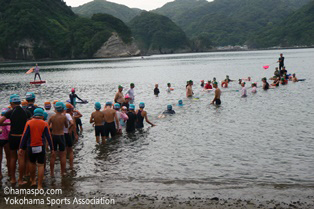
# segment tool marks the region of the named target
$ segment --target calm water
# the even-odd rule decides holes
[[[188,195],[195,191],[199,194],[209,195],[220,193],[230,196],[252,196],[266,193],[270,196],[280,198],[295,195],[299,196],[311,194],[314,187],[314,139],[313,134],[314,110],[313,83],[314,49],[300,49],[295,50],[215,53],[171,55],[136,58],[72,61],[39,63],[42,77],[48,83],[38,87],[30,86],[33,75],[24,74],[34,63],[16,63],[0,65],[0,107],[7,107],[10,93],[18,93],[23,96],[28,91],[35,91],[37,98],[36,104],[41,105],[47,100],[67,100],[70,88],[76,88],[78,94],[81,98],[89,100],[90,104],[77,106],[83,115],[84,136],[75,147],[75,166],[76,174],[62,182],[58,170],[56,181],[46,178],[45,187],[61,187],[73,192],[82,192],[100,190],[114,193],[155,192]],[[157,126],[149,129],[147,123],[144,130],[133,135],[125,135],[103,146],[95,145],[94,131],[89,122],[90,115],[93,110],[93,103],[97,101],[104,103],[112,100],[119,84],[127,87],[131,82],[135,82],[136,103],[145,102],[149,117]],[[266,92],[259,88],[257,95],[252,95],[249,88],[248,98],[241,98],[238,85],[235,81],[227,90],[223,90],[221,108],[209,105],[214,93],[203,93],[199,85],[199,80],[210,80],[214,77],[221,81],[228,74],[232,80],[250,76],[261,86],[261,77],[272,77],[276,64],[266,71],[262,69],[263,65],[276,63],[280,52],[284,53],[288,73],[296,73],[298,78],[306,78],[306,82],[292,83]],[[181,108],[175,107],[176,115],[158,120],[158,115],[170,104],[175,105],[179,99],[183,99],[185,106]],[[190,100],[185,98],[185,82],[191,79],[195,81],[194,91],[199,100]],[[161,92],[158,98],[153,96],[154,83],[159,83]],[[175,89],[170,95],[165,92],[168,81]],[[7,179],[2,181],[7,185]]]

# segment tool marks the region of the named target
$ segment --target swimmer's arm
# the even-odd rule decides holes
[[[81,98],[76,95],[76,99],[77,97],[80,101],[84,102]]]
[[[78,111],[76,111],[77,115],[73,117],[76,118],[74,119],[81,118],[83,115]]]
[[[0,126],[6,126],[11,124],[9,123],[5,123],[3,122],[7,119],[4,115],[0,120]]]
[[[145,121],[151,125],[152,126],[156,126],[156,125],[152,123],[148,120],[147,113],[145,111],[145,115],[144,118],[145,116]]]
[[[218,95],[217,90],[216,88],[215,92],[215,96],[211,103],[212,105],[217,99],[217,93]]]
[[[114,98],[114,102],[117,103],[118,93],[116,93]]]
[[[90,123],[94,123],[94,119],[93,114],[91,114],[90,121]]]
[[[116,113],[114,113],[115,117],[116,125],[116,127],[120,127],[120,125],[118,117]]]

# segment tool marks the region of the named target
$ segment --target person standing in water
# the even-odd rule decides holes
[[[204,88],[205,82],[204,84],[204,80],[201,80],[201,86],[200,84],[201,88]]]
[[[94,107],[96,111],[92,113],[90,119],[90,123],[94,125],[95,131],[96,143],[100,144],[100,136],[102,139],[102,143],[105,143],[106,137],[105,139],[104,124],[104,114],[101,110],[101,104],[98,102],[96,102],[94,106]]]
[[[128,94],[130,98],[130,102],[128,103],[133,104],[135,99],[134,88],[135,87],[134,83],[131,83],[130,85],[130,89],[126,92],[127,96]]]
[[[9,125],[4,123],[9,118],[11,126],[9,136],[10,160],[10,170],[11,178],[10,182],[15,185],[16,179],[15,175],[16,171],[16,162],[18,159],[19,169],[19,173],[18,184],[21,185],[28,183],[23,181],[23,177],[25,169],[26,161],[26,156],[20,157],[18,158],[17,151],[18,153],[20,143],[23,133],[25,125],[32,115],[28,110],[25,110],[20,106],[21,102],[19,95],[15,94],[10,96],[10,105],[12,109],[5,113],[3,117],[0,120],[0,125]]]
[[[43,189],[42,183],[44,176],[44,165],[46,158],[46,140],[48,143],[53,157],[55,155],[54,150],[52,139],[50,133],[48,124],[44,120],[44,112],[40,107],[34,111],[34,118],[26,123],[24,131],[19,148],[19,157],[23,157],[26,149],[29,157],[30,163],[30,176],[31,186],[36,186],[36,177],[35,179],[36,171],[36,162],[38,169],[38,189]]]
[[[186,89],[186,96],[188,97],[192,97],[193,96],[193,92],[192,88],[193,82],[194,81],[190,80]]]
[[[281,53],[279,58],[277,62],[279,63],[279,69],[280,71],[283,66],[284,68],[284,59],[286,58],[284,58],[282,53]]]
[[[158,97],[158,96],[160,92],[158,87],[158,83],[155,84],[154,95]]]
[[[218,84],[219,83],[215,82],[214,81],[213,86],[215,89],[215,96],[211,103],[212,104],[220,105],[221,103],[220,97],[221,95],[221,91],[218,86]]]
[[[298,82],[298,77],[297,79],[295,72],[292,76],[292,78],[291,78],[293,82]]]
[[[37,74],[41,82],[41,78],[39,72],[40,70],[37,63],[34,69],[35,74],[34,78],[34,81],[36,81],[36,80]]]
[[[131,133],[135,131],[135,129],[137,117],[135,113],[135,105],[133,104],[132,103],[129,107],[129,111],[127,113],[128,121],[127,119],[126,125],[126,129],[127,133]]]
[[[244,82],[241,84],[242,88],[241,93],[241,97],[247,97],[247,90],[245,86],[246,83]]]
[[[66,116],[64,114],[65,105],[61,102],[57,102],[55,106],[56,112],[56,114],[52,115],[48,122],[49,126],[52,130],[52,134],[53,146],[56,153],[59,149],[59,154],[61,169],[61,176],[64,176],[66,173],[66,154],[65,152],[66,148],[66,144],[64,134],[64,129],[69,127],[68,126],[68,120]],[[54,177],[54,171],[56,156],[54,155],[55,156],[51,156],[50,163],[50,169],[51,177]]]
[[[262,88],[265,90],[268,90],[269,88],[269,82],[268,84],[267,80],[265,76],[262,80],[263,84]]]
[[[85,101],[83,100],[76,95],[78,94],[75,94],[75,88],[72,88],[71,90],[71,94],[69,95],[70,101],[70,102],[73,106],[75,109],[76,105],[76,99],[78,99],[83,102]]]
[[[256,83],[252,83],[252,88],[251,92],[254,93],[258,92],[257,91],[257,84]]]
[[[119,121],[116,112],[116,110],[112,109],[112,104],[111,102],[107,102],[106,105],[104,112],[103,110],[104,116],[104,122],[105,120],[104,129],[106,140],[109,136],[109,132],[112,138],[117,134],[117,130],[116,127],[119,127]]]
[[[148,120],[147,113],[144,109],[145,107],[145,103],[142,102],[139,104],[139,108],[135,113],[137,117],[136,126],[136,128],[140,129],[144,127],[144,123],[143,122],[145,117],[145,121],[151,125],[151,126],[155,126],[156,125],[152,123]]]
[[[122,92],[123,88],[120,84],[118,87],[118,93],[117,91],[114,98],[114,102],[117,103],[119,103],[121,107],[122,103],[126,102],[125,101],[124,96]]]

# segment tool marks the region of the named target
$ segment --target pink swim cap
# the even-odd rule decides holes
[[[129,99],[130,97],[127,93],[125,96],[125,99]]]
[[[74,87],[73,89],[72,87],[71,92],[74,93],[75,91]]]

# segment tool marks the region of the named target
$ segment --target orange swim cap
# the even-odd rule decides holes
[[[24,99],[21,103],[22,106],[27,106],[28,104],[29,103],[25,100]]]
[[[53,104],[55,104],[59,101],[57,100],[55,100],[54,99]]]
[[[68,103],[66,105],[66,109],[73,109],[74,108],[72,104]]]

